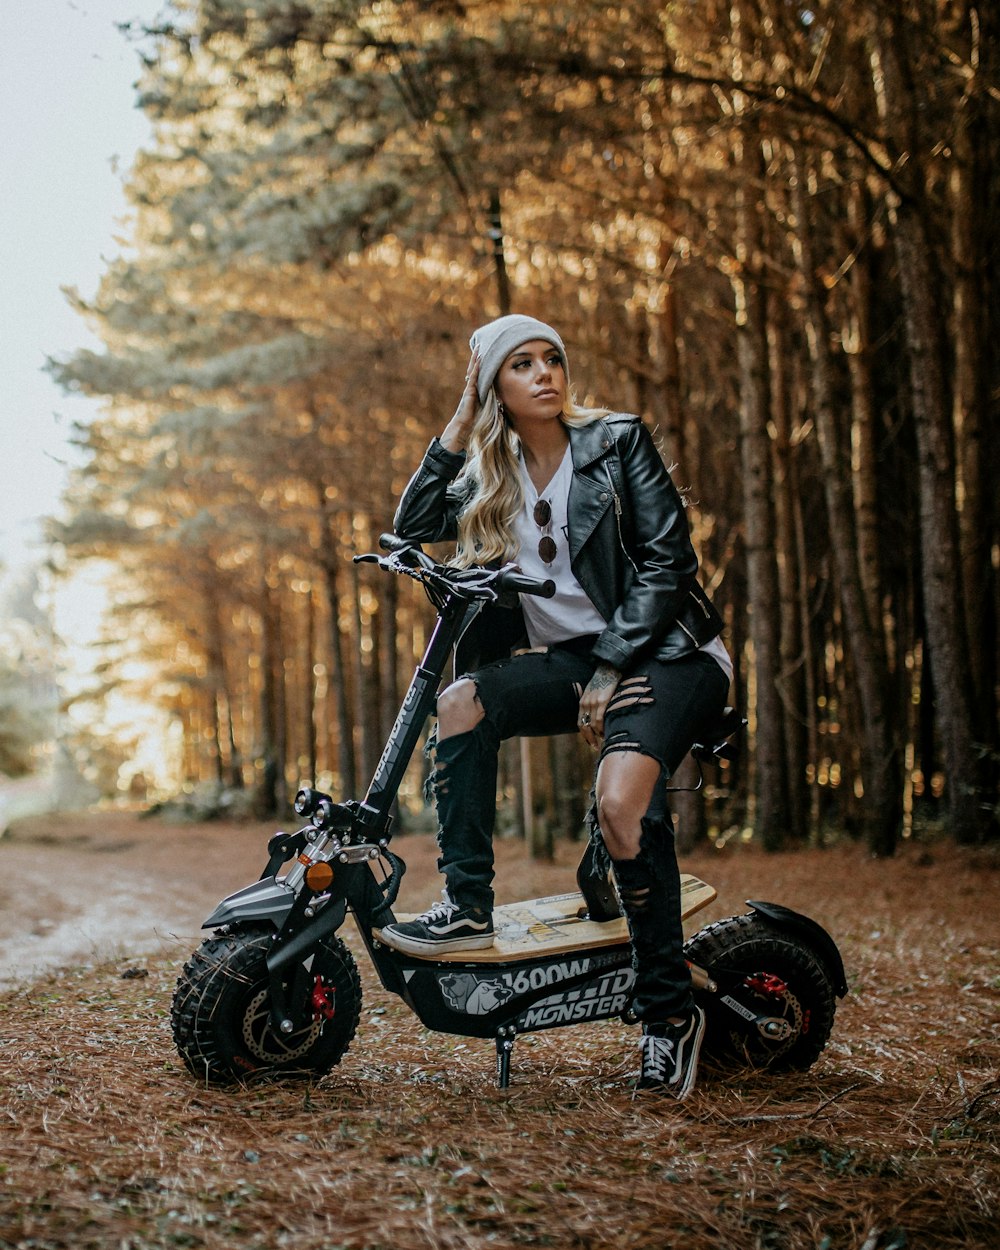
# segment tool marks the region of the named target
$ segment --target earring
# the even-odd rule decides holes
[[[506,411],[502,400],[498,399],[497,404],[498,415],[502,421],[506,420]]]

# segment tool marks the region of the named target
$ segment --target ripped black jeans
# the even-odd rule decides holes
[[[728,690],[728,678],[713,658],[697,651],[674,661],[643,660],[625,673],[606,712],[602,757],[613,751],[639,751],[662,765],[661,781],[644,819],[640,857],[614,866],[630,929],[637,966],[635,1009],[640,1019],[659,1020],[684,1009],[690,1001],[690,977],[683,959],[679,876],[664,785],[701,733],[721,715]],[[473,730],[437,742],[432,780],[439,820],[440,870],[446,879],[449,896],[463,907],[493,909],[493,844],[499,742],[514,736],[543,736],[576,731],[580,696],[597,666],[590,653],[594,638],[582,638],[538,652],[522,653],[471,673],[485,717]]]

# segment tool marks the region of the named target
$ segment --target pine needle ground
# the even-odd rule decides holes
[[[721,896],[705,919],[741,910],[742,897],[773,898],[816,916],[839,940],[851,985],[826,1052],[811,1072],[792,1076],[706,1072],[687,1104],[632,1095],[636,1031],[614,1022],[545,1032],[517,1040],[511,1090],[495,1089],[491,1044],[430,1033],[396,1000],[383,992],[354,936],[366,994],[358,1034],[342,1064],[321,1082],[213,1089],[199,1086],[180,1065],[169,1035],[168,1014],[173,985],[190,946],[76,963],[0,994],[0,1117],[0,1245],[6,1250],[157,1250],[180,1246],[218,1250],[440,1250],[530,1246],[707,1250],[880,1250],[994,1247],[1000,1204],[1000,864],[994,854],[943,847],[907,847],[894,862],[873,862],[853,847],[771,856],[737,848],[694,855],[683,866],[717,885]],[[575,848],[561,848],[556,865],[527,864],[517,843],[500,842],[500,880],[507,898],[568,888]],[[430,838],[400,839],[411,868],[407,898],[429,902],[437,889]],[[129,835],[161,845],[171,831],[147,824]],[[197,831],[210,848],[224,835],[216,827]]]

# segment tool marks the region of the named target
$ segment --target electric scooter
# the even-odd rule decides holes
[[[201,926],[213,930],[184,966],[171,1003],[173,1039],[188,1070],[200,1080],[220,1084],[266,1077],[317,1078],[341,1062],[356,1032],[362,1005],[361,981],[355,960],[339,932],[350,912],[382,987],[401,998],[429,1030],[495,1041],[498,1085],[508,1087],[515,1039],[524,1033],[614,1018],[634,1022],[630,1002],[634,977],[628,933],[598,840],[591,841],[577,872],[577,891],[500,906],[494,911],[495,943],[491,949],[417,956],[392,949],[380,939],[382,928],[398,919],[393,910],[406,864],[390,849],[392,804],[434,704],[453,644],[484,604],[517,594],[553,595],[554,585],[525,577],[515,567],[458,569],[436,562],[416,544],[385,534],[379,544],[385,553],[354,557],[419,581],[437,612],[436,626],[408,688],[364,799],[339,802],[308,786],[297,793],[293,810],[306,822],[294,833],[277,832],[268,843],[268,859],[260,879],[224,899]],[[703,1054],[723,1064],[782,1070],[806,1070],[820,1056],[832,1029],[837,999],[847,992],[843,962],[833,938],[813,920],[778,904],[754,900],[748,913],[713,922],[692,936],[685,947],[696,997],[707,1013]],[[692,748],[699,765],[732,757],[741,719],[729,708],[714,732]],[[712,885],[682,874],[682,914],[686,920],[717,897]]]

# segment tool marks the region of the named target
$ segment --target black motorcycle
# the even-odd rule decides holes
[[[455,638],[485,603],[522,593],[551,597],[554,584],[526,578],[513,567],[458,569],[438,563],[414,543],[384,534],[379,542],[386,554],[354,557],[420,581],[437,612],[436,626],[408,688],[365,798],[338,802],[311,788],[299,790],[293,808],[306,823],[296,833],[277,832],[268,843],[269,858],[260,879],[224,899],[201,927],[214,930],[182,968],[170,1014],[174,1039],[187,1068],[202,1081],[224,1083],[266,1076],[317,1078],[340,1063],[355,1034],[361,1011],[362,986],[355,960],[338,932],[350,911],[384,989],[398,995],[430,1030],[495,1040],[499,1085],[508,1086],[513,1045],[518,1034],[616,1017],[634,1023],[629,1004],[634,979],[628,935],[598,842],[591,842],[577,873],[578,891],[498,907],[494,913],[496,939],[492,949],[420,957],[390,949],[379,939],[382,927],[401,919],[392,912],[406,864],[390,850],[392,804],[433,705]],[[837,1001],[847,990],[843,962],[834,941],[818,923],[779,904],[751,901],[748,913],[710,923],[685,944],[695,992],[708,1017],[703,1054],[727,1065],[803,1071],[818,1058],[830,1035]],[[716,730],[692,750],[699,763],[730,757],[742,720],[729,708]],[[710,884],[682,875],[683,916],[688,917],[717,897]]]

